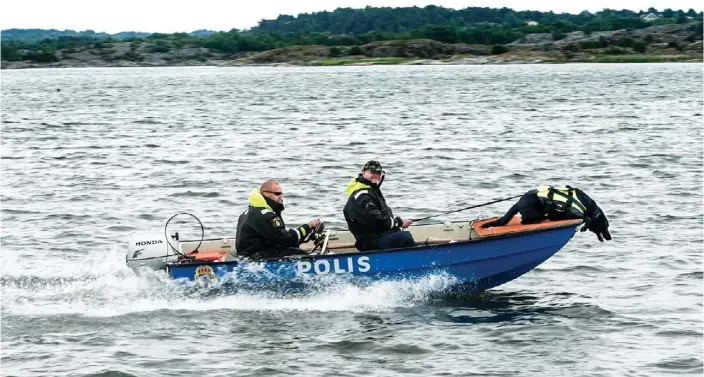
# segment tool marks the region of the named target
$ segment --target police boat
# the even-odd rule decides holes
[[[142,269],[165,270],[171,278],[181,281],[250,283],[279,285],[314,278],[338,278],[361,282],[419,278],[439,274],[450,277],[453,284],[452,290],[464,293],[477,293],[509,282],[528,272],[548,259],[568,243],[584,220],[545,221],[535,224],[522,225],[518,214],[506,226],[482,228],[482,224],[498,219],[492,218],[411,226],[405,230],[411,232],[417,244],[413,247],[359,252],[354,246],[354,238],[349,231],[330,229],[317,233],[313,245],[302,245],[301,254],[277,259],[252,260],[237,255],[234,237],[204,238],[202,231],[200,239],[179,239],[178,233],[168,236],[165,225],[164,231],[137,233],[132,236],[126,256],[126,264],[137,273]]]

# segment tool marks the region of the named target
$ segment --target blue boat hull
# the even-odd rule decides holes
[[[576,225],[463,242],[411,248],[347,254],[293,257],[281,260],[254,261],[204,262],[181,264],[168,264],[167,271],[173,279],[191,281],[205,281],[223,280],[259,286],[281,287],[288,284],[299,284],[320,277],[334,277],[358,283],[392,280],[421,278],[431,275],[442,274],[452,278],[454,289],[466,293],[477,293],[511,281],[536,267],[560,250],[576,233]]]

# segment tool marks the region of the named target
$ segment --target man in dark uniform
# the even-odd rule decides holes
[[[394,217],[392,211],[388,206],[380,190],[385,174],[380,163],[374,159],[365,164],[360,174],[351,180],[347,187],[346,192],[348,199],[343,211],[349,229],[353,234],[356,240],[355,246],[360,251],[392,248],[411,247],[416,245],[411,233],[406,231],[401,231],[401,228],[406,228],[412,224],[411,220],[404,220],[400,217]]]
[[[316,219],[295,229],[286,229],[281,213],[284,209],[281,186],[278,182],[271,180],[266,180],[259,189],[252,190],[249,199],[249,208],[239,216],[235,244],[238,255],[255,258],[273,258],[302,253],[298,246],[313,239],[314,232],[320,225],[320,220]]]

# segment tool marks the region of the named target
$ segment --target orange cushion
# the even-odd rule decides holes
[[[189,254],[190,257],[193,257],[196,261],[211,262],[215,262],[224,261],[226,257],[228,252],[224,250],[215,250],[213,251],[200,251],[196,253]]]

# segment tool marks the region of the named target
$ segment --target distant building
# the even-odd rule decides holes
[[[526,24],[529,26],[535,26],[539,25],[539,23],[535,21],[531,21],[533,20],[529,21],[526,21]]]
[[[662,16],[658,14],[652,12],[641,16],[640,18],[645,21],[654,21],[660,19]]]

